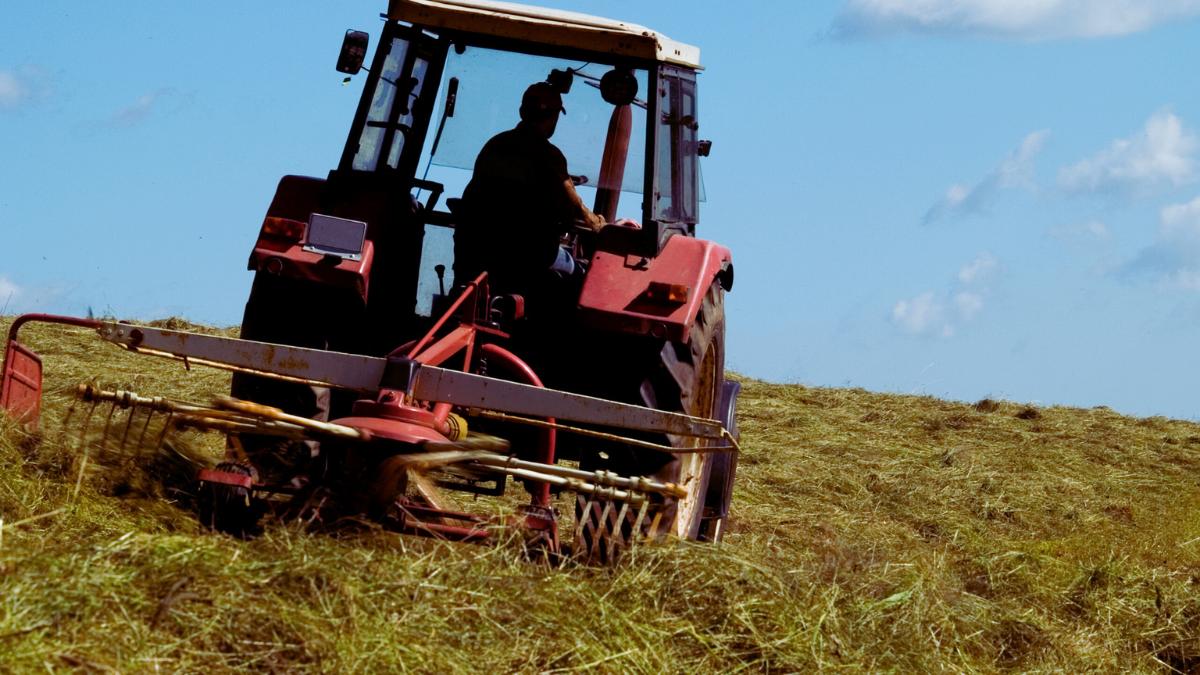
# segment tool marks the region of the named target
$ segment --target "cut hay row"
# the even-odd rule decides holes
[[[0,670],[26,671],[71,668],[185,672],[239,669],[298,671],[549,671],[678,672],[833,669],[926,671],[1063,670],[1193,672],[1200,667],[1200,425],[1160,418],[1133,419],[1105,409],[1043,408],[1001,401],[958,404],[929,398],[745,381],[740,413],[742,445],[733,523],[722,546],[674,545],[638,548],[616,568],[548,567],[522,560],[517,545],[483,548],[402,537],[363,525],[314,534],[292,524],[271,524],[260,538],[243,541],[202,531],[186,508],[188,494],[171,489],[197,457],[216,448],[184,436],[135,457],[92,449],[85,467],[78,436],[56,429],[70,407],[69,388],[95,377],[103,386],[202,402],[227,389],[228,375],[125,354],[76,330],[42,327],[27,332],[49,373],[45,434],[34,438],[0,421]]]

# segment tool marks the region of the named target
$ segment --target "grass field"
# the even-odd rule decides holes
[[[985,400],[975,404],[745,380],[739,418],[743,438],[733,524],[721,546],[673,544],[638,548],[615,568],[549,567],[523,560],[516,545],[483,548],[407,538],[366,528],[314,535],[290,524],[271,524],[264,535],[249,542],[204,532],[168,488],[184,469],[171,452],[141,457],[93,448],[84,453],[58,425],[71,404],[66,389],[95,376],[104,385],[200,401],[227,389],[228,375],[125,354],[77,330],[45,328],[22,333],[45,358],[49,377],[45,432],[35,438],[0,420],[0,671],[88,670],[202,672],[238,670],[387,672],[546,671],[657,672],[863,670],[986,672],[1002,670],[1200,672],[1200,425],[1160,418],[1132,419],[1105,409],[1045,408]],[[212,447],[181,437],[166,444],[187,455]]]

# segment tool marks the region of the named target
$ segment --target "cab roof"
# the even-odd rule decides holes
[[[654,60],[699,69],[699,48],[675,41],[651,29],[635,24],[578,13],[489,0],[389,0],[388,18],[435,30],[444,29],[608,53],[623,56]]]

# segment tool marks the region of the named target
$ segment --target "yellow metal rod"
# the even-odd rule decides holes
[[[722,437],[730,441],[729,445],[695,447],[696,448],[670,446],[613,434],[532,418],[507,414],[488,410],[472,409],[471,414],[481,417],[545,428],[550,428],[574,434],[626,444],[631,446],[675,454],[708,453],[734,451],[741,451],[739,446],[728,430],[722,429]]]

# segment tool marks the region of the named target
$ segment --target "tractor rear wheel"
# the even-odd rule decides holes
[[[653,396],[646,404],[662,410],[674,410],[698,417],[717,418],[724,375],[724,294],[719,284],[714,283],[707,292],[697,316],[687,343],[669,343],[663,346],[661,358],[663,368],[643,384],[643,398],[647,400],[646,387],[652,387]],[[695,452],[677,454],[654,475],[658,479],[675,483],[687,489],[687,496],[679,500],[664,510],[662,532],[691,540],[702,538],[707,493],[714,465],[712,453]],[[679,436],[668,436],[671,446],[682,449],[699,447],[706,442],[701,439]]]
[[[625,547],[634,540],[674,535],[682,539],[715,539],[721,527],[706,516],[713,513],[709,487],[715,469],[721,482],[726,480],[725,465],[714,461],[715,454],[699,452],[671,454],[640,451],[638,453],[604,459],[590,454],[581,458],[584,469],[610,469],[623,475],[644,475],[683,486],[687,491],[685,498],[652,503],[648,513],[635,508],[622,509],[620,504],[581,498],[576,503],[577,531],[576,547],[585,557],[611,562],[613,552]],[[697,417],[718,418],[722,400],[724,365],[724,290],[715,282],[705,295],[687,342],[669,342],[662,344],[656,363],[642,379],[638,394],[642,404],[659,410],[681,412]],[[695,438],[670,435],[665,438],[669,444],[682,449],[699,446],[705,441]]]

